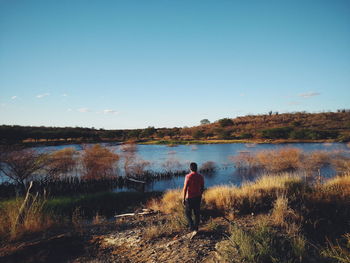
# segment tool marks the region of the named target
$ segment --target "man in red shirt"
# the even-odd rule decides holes
[[[183,202],[185,206],[185,214],[188,221],[189,225],[191,231],[196,231],[193,233],[197,234],[200,218],[200,206],[202,194],[204,190],[204,180],[203,176],[197,173],[197,163],[191,163],[190,166],[191,173],[187,174],[185,178],[184,186],[183,191]],[[193,209],[195,219],[193,223],[192,214]]]

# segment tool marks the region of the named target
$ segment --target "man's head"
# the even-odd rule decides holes
[[[194,172],[197,172],[197,164],[195,162],[191,162],[193,163],[190,163],[190,170]]]

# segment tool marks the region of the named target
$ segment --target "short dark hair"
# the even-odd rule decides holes
[[[190,164],[190,170],[194,172],[198,171],[197,170],[197,163],[193,162],[191,163]]]

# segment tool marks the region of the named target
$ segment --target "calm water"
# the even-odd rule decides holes
[[[245,144],[239,143],[235,144],[222,144],[200,145],[181,145],[174,147],[170,147],[163,145],[137,145],[137,158],[151,162],[147,169],[157,171],[161,171],[165,169],[163,165],[166,162],[178,165],[172,169],[186,169],[191,161],[197,162],[199,166],[205,162],[212,161],[216,163],[218,170],[213,174],[204,174],[206,187],[223,184],[229,184],[240,185],[243,181],[252,179],[255,177],[241,174],[233,167],[232,161],[231,163],[228,157],[236,155],[241,152],[252,151],[256,151],[270,149],[277,149],[283,147],[292,147],[299,148],[306,152],[318,150],[333,151],[341,151],[350,154],[350,149],[345,143],[305,143],[283,144]],[[171,188],[175,188],[182,187],[184,178],[182,177],[176,177],[171,179],[158,181],[146,185],[146,191],[162,191]],[[63,146],[41,147],[42,150],[55,150],[67,147],[73,147],[79,150],[83,149],[81,145],[65,145]],[[105,144],[118,154],[122,153],[119,145]],[[328,169],[324,170],[326,176],[331,175],[332,171]],[[115,189],[115,191],[129,191],[131,189]]]

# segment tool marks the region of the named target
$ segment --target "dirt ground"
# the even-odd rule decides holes
[[[25,263],[52,262],[73,262],[77,263],[90,262],[178,262],[221,262],[216,252],[215,245],[220,241],[226,238],[230,223],[222,217],[218,217],[202,224],[198,233],[194,238],[190,239],[190,232],[186,230],[169,234],[159,236],[151,239],[146,237],[146,226],[156,223],[160,220],[168,218],[166,215],[154,214],[143,216],[132,216],[115,220],[95,223],[83,224],[79,227],[62,229],[51,230],[45,233],[28,236],[19,241],[13,241],[2,245],[0,249],[0,262],[16,263],[21,262]]]

